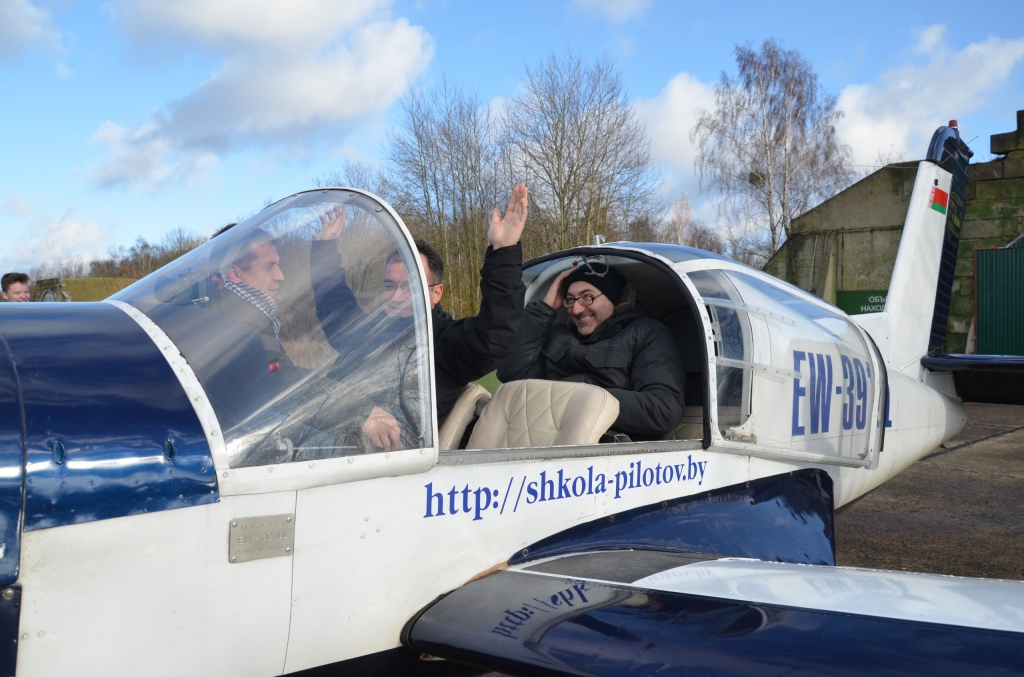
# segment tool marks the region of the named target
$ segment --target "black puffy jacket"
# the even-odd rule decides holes
[[[666,327],[650,317],[640,304],[620,303],[615,314],[588,336],[581,336],[571,324],[554,326],[556,312],[539,300],[526,306],[520,332],[520,343],[517,351],[504,361],[497,374],[502,382],[529,378],[582,382],[602,387],[610,392],[619,402],[619,414],[612,428],[635,439],[657,439],[674,429],[683,415],[685,374],[675,341]]]

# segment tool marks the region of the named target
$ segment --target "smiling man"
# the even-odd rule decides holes
[[[5,302],[30,302],[29,276],[24,273],[15,273],[5,273],[2,277],[2,300]]]
[[[650,317],[636,298],[634,289],[619,272],[602,264],[593,263],[563,272],[551,285],[544,299],[527,305],[521,327],[519,348],[498,369],[497,375],[502,382],[528,378],[583,382],[604,388],[618,400],[621,409],[612,429],[636,440],[661,438],[678,424],[684,412],[684,370],[673,337],[666,327]],[[568,315],[568,324],[555,326],[557,311],[564,306]]]

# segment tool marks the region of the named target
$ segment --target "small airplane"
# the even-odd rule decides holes
[[[471,384],[444,422],[435,414],[428,282],[408,230],[388,203],[354,188],[317,189],[284,199],[102,303],[2,305],[0,313],[0,671],[13,675],[469,674],[489,669],[528,675],[1017,674],[1024,665],[1024,583],[836,567],[833,512],[884,483],[957,433],[966,419],[952,373],[974,368],[968,360],[934,354],[943,341],[971,153],[954,127],[940,127],[918,172],[884,312],[852,317],[802,290],[724,257],[684,246],[605,242],[548,254],[523,265],[528,301],[540,299],[561,271],[609,262],[629,280],[648,312],[674,332],[687,373],[687,409],[678,427],[662,440],[605,436],[619,405],[607,392],[587,384],[528,380],[504,384],[492,395]],[[318,316],[313,294],[318,216],[342,206],[349,220],[335,247],[360,317],[337,330]],[[400,402],[409,432],[393,452],[368,447],[351,424],[386,390]],[[224,296],[247,274],[265,275],[268,303],[233,312]],[[401,308],[382,302],[385,268],[400,259],[409,278],[386,291],[409,298]],[[270,339],[251,328],[276,316]]]

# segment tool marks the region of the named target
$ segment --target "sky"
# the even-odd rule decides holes
[[[517,91],[526,68],[567,49],[588,59],[609,58],[620,69],[627,92],[647,127],[653,158],[663,172],[661,193],[667,205],[685,192],[703,220],[716,224],[712,197],[701,195],[689,133],[700,109],[713,107],[713,86],[722,73],[735,74],[735,45],[773,38],[803,54],[844,113],[837,130],[858,171],[867,171],[879,153],[921,159],[933,130],[954,117],[981,162],[990,158],[988,136],[1015,129],[1015,110],[1024,109],[1024,3],[1017,0],[962,3],[935,1],[700,2],[657,0],[524,0],[514,5],[464,0],[115,0],[0,0],[0,271],[28,270],[56,257],[102,257],[111,245],[131,245],[139,236],[155,242],[175,227],[207,234],[276,200],[313,186],[316,179],[341,168],[346,159],[379,163],[388,128],[397,121],[398,102],[411,86],[429,89],[445,78],[498,104]]]

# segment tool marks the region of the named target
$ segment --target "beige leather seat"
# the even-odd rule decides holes
[[[534,447],[565,445],[596,444],[617,418],[620,404],[611,394],[599,387],[582,383],[536,380],[512,381],[499,387],[481,415],[466,447],[472,449]]]
[[[666,434],[663,439],[668,440],[681,440],[702,439],[704,434],[703,427],[703,410],[702,406],[687,405],[683,416],[675,429]]]
[[[469,383],[456,401],[451,411],[439,429],[439,450],[446,450],[457,449],[470,422],[481,413],[484,407],[491,398],[490,392],[477,383]]]

